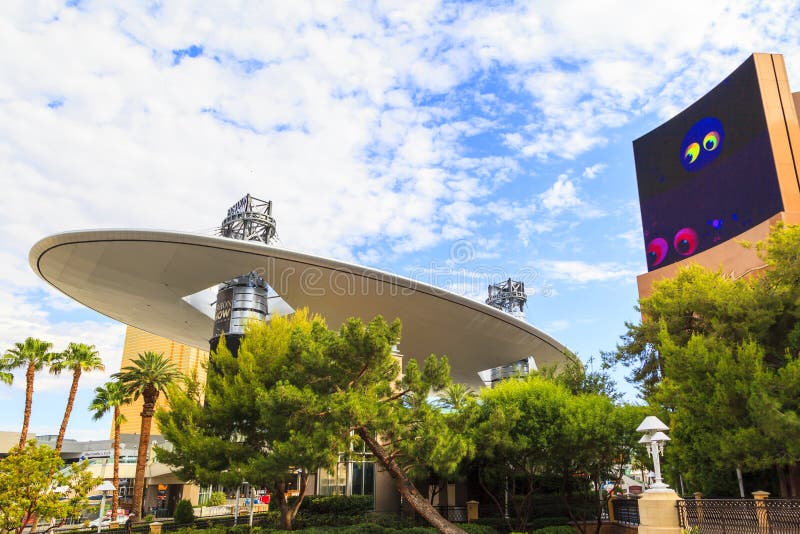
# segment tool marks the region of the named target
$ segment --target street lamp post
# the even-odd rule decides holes
[[[642,422],[636,430],[644,434],[638,442],[647,445],[649,453],[653,460],[655,480],[648,491],[659,492],[673,491],[662,480],[660,461],[660,457],[663,453],[665,443],[671,439],[664,432],[670,429],[664,423],[654,416],[648,416]]]
[[[104,513],[106,494],[107,491],[113,491],[117,488],[109,481],[104,481],[101,485],[94,489],[97,491],[101,491],[102,493],[101,501],[98,515],[98,519],[97,532],[101,533],[102,521]]]
[[[249,525],[252,529],[254,516],[255,496],[256,494],[254,485],[250,485],[250,506],[249,521]]]

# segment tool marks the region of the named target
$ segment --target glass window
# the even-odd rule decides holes
[[[365,444],[358,439],[353,445],[349,455],[341,454],[338,462],[332,471],[323,469],[319,471],[317,479],[317,494],[322,495],[374,495],[375,466],[372,454],[366,450]]]
[[[212,491],[212,486],[210,485],[205,487],[201,486],[200,489],[198,499],[198,506],[206,506],[209,502]]]
[[[346,495],[347,473],[347,464],[344,460],[344,455],[340,455],[340,460],[336,465],[332,471],[321,469],[318,474],[318,494],[323,495]]]

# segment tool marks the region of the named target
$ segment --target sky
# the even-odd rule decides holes
[[[800,12],[797,2],[624,2],[559,0],[538,2],[342,1],[123,2],[76,0],[4,2],[0,20],[0,344],[4,351],[29,336],[49,340],[60,351],[72,340],[97,346],[107,370],[83,376],[67,438],[107,438],[111,420],[92,421],[87,408],[94,390],[119,369],[125,327],[65,297],[36,277],[28,265],[28,251],[39,238],[67,230],[102,228],[162,229],[212,234],[230,206],[246,193],[272,200],[281,246],[396,272],[482,301],[488,284],[511,277],[526,282],[528,321],[559,340],[597,370],[600,352],[613,350],[628,321],[638,321],[636,276],[647,271],[631,143],[701,97],[754,52],[784,53],[791,86],[800,88],[800,35],[793,24]],[[44,374],[36,375],[31,432],[57,434],[70,379]],[[11,386],[0,385],[0,430],[20,430],[26,381],[19,372]],[[636,394],[624,381],[624,368],[615,374],[632,401]]]

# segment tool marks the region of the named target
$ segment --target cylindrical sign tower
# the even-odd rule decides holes
[[[249,321],[266,321],[268,316],[268,285],[255,271],[227,281],[220,285],[216,302],[213,333],[210,342],[210,351],[216,351],[221,337],[225,337],[226,345],[233,355],[237,354],[241,338]],[[272,203],[255,198],[248,194],[230,208],[218,231],[222,236],[240,240],[259,241],[269,245],[276,237],[276,225],[272,213]]]
[[[216,351],[221,336],[225,336],[226,345],[234,355],[238,352],[239,343],[248,322],[253,320],[266,321],[268,313],[268,287],[263,279],[255,273],[250,273],[228,281],[221,285],[217,297],[214,321],[214,328],[210,342],[210,351]]]

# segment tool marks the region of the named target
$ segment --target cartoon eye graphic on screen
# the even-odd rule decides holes
[[[659,237],[650,241],[647,246],[646,249],[647,260],[651,267],[655,267],[663,262],[669,250],[669,246],[667,242],[664,238]]]
[[[676,252],[683,256],[688,256],[692,254],[697,250],[698,244],[698,237],[696,232],[691,228],[686,227],[679,230],[674,237],[673,245]]]
[[[692,172],[699,170],[715,160],[721,151],[724,139],[724,130],[721,122],[713,117],[705,117],[697,122],[689,129],[684,137],[680,150],[681,162],[685,169]]]

